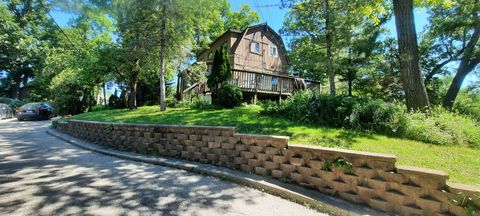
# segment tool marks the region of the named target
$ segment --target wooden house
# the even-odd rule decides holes
[[[214,41],[209,48],[201,51],[197,55],[197,62],[205,62],[208,67],[207,77],[209,75],[213,62],[214,53],[222,46],[226,46],[229,48],[230,60],[232,71],[232,78],[229,83],[240,88],[246,98],[255,98],[259,97],[266,98],[279,98],[286,97],[296,90],[310,86],[319,85],[319,82],[309,81],[288,75],[289,61],[286,48],[280,35],[274,31],[271,27],[264,23],[248,27],[242,31],[236,30],[228,30]],[[204,85],[195,84],[188,86],[186,81],[180,77],[187,77],[188,73],[184,76],[179,76],[178,90],[180,95],[193,91],[203,94],[208,93],[208,88]]]

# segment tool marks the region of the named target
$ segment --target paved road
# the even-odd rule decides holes
[[[46,134],[47,129],[50,123],[46,121],[34,121],[18,122],[14,120],[0,120],[0,215],[210,215],[322,215],[317,212],[302,206],[257,190],[241,186],[214,178],[165,167],[120,159],[90,152],[73,146]]]

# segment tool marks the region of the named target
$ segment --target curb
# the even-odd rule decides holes
[[[170,167],[200,174],[214,177],[242,185],[249,186],[270,194],[281,197],[324,213],[328,213],[334,215],[388,215],[388,214],[371,209],[365,206],[350,203],[346,201],[330,196],[324,195],[315,191],[307,189],[297,185],[285,183],[270,177],[266,177],[254,174],[251,174],[223,167],[178,159],[155,156],[149,156],[131,152],[120,151],[103,146],[92,144],[59,132],[57,132],[52,129],[47,129],[46,133],[61,140],[73,145],[87,150],[106,155],[129,160]]]

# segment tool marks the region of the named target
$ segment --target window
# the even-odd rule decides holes
[[[213,60],[214,54],[215,53],[211,52],[208,54],[208,60]]]
[[[254,53],[260,54],[261,52],[261,47],[259,42],[252,42],[251,44],[250,51]]]
[[[274,57],[278,57],[278,50],[276,46],[272,45],[270,45],[270,56]]]

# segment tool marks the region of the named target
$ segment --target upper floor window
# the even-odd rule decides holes
[[[252,42],[250,46],[250,51],[254,53],[260,54],[261,52],[261,46],[259,42]]]
[[[276,46],[272,45],[270,45],[270,56],[274,57],[278,57],[278,50]]]

